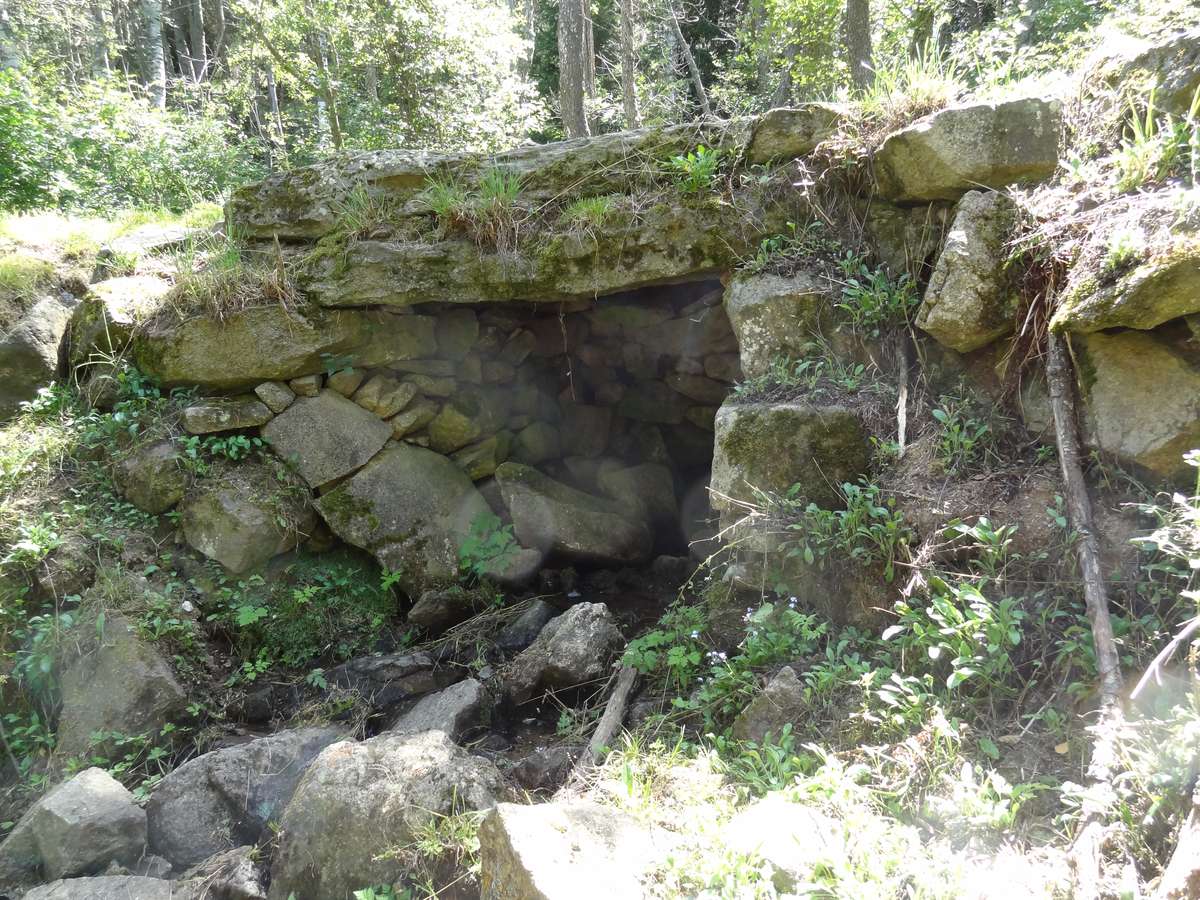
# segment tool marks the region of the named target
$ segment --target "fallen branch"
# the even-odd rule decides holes
[[[635,684],[637,672],[632,666],[622,666],[616,678],[616,684],[587,747],[576,764],[572,775],[578,776],[601,763],[623,721],[629,696]]]
[[[1193,796],[1192,810],[1180,829],[1175,850],[1160,880],[1155,900],[1190,900],[1200,895],[1200,789]]]
[[[1087,773],[1089,784],[1083,800],[1080,828],[1071,852],[1076,879],[1075,897],[1085,900],[1100,897],[1100,872],[1106,805],[1103,801],[1116,769],[1116,737],[1121,720],[1120,696],[1122,687],[1120,666],[1110,619],[1090,498],[1084,477],[1077,433],[1077,416],[1074,395],[1074,381],[1066,348],[1061,336],[1049,333],[1046,373],[1054,419],[1055,431],[1070,525],[1077,536],[1076,551],[1085,597],[1086,611],[1091,624],[1099,677],[1099,720],[1092,730],[1095,738]]]

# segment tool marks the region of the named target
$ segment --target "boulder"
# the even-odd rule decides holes
[[[443,815],[490,808],[507,793],[499,773],[491,763],[467,754],[440,732],[431,731],[413,735],[383,734],[360,743],[342,742],[327,747],[310,765],[282,815],[269,892],[270,900],[285,900],[294,892],[297,897],[345,898],[365,885],[393,883],[402,877],[404,861],[386,852],[412,843],[417,828]]]
[[[845,858],[846,835],[841,823],[814,808],[790,801],[781,793],[772,793],[740,810],[721,830],[721,844],[734,853],[763,860],[770,866],[772,883],[777,891],[788,894],[813,883],[815,870]]]
[[[95,542],[85,535],[77,532],[70,532],[60,536],[60,542],[50,552],[37,568],[34,574],[34,583],[43,596],[60,599],[81,593],[91,585],[94,579],[99,554]]]
[[[392,375],[380,374],[369,378],[354,394],[352,399],[357,404],[384,419],[394,416],[407,406],[417,395],[417,387],[410,383],[402,383]]]
[[[21,403],[35,398],[39,389],[58,377],[64,338],[78,301],[67,293],[54,293],[40,298],[33,305],[0,340],[0,418],[6,418],[17,412]]]
[[[146,808],[151,849],[179,869],[190,867],[233,847],[256,844],[266,834],[268,823],[278,820],[306,767],[326,747],[344,738],[343,730],[330,727],[307,727],[277,733],[245,743],[202,754],[167,774],[155,788]]]
[[[560,614],[560,610],[543,600],[537,599],[512,622],[503,629],[495,638],[495,643],[498,648],[507,653],[515,653],[525,649],[533,643],[547,623]]]
[[[481,896],[487,900],[607,900],[614,898],[639,898],[647,895],[641,879],[654,869],[670,846],[662,834],[649,830],[618,809],[592,801],[578,800],[528,805],[501,803],[489,812],[479,829]]]
[[[847,110],[841,106],[829,103],[815,102],[792,108],[776,108],[763,113],[756,121],[745,154],[747,162],[754,166],[778,160],[793,159],[810,154],[820,143],[833,135],[847,116]]]
[[[470,617],[476,610],[479,597],[456,585],[445,589],[424,591],[407,615],[407,623],[435,635],[438,634]]]
[[[314,518],[307,489],[293,477],[280,484],[278,471],[265,464],[244,462],[226,470],[217,477],[202,480],[180,506],[183,537],[191,547],[235,573],[246,572],[293,548],[313,530]]]
[[[196,881],[203,884],[206,892],[204,900],[267,900],[265,872],[257,860],[257,847],[242,846],[218,853],[187,870],[182,877],[184,881]]]
[[[733,278],[725,295],[725,307],[740,350],[740,366],[746,377],[753,378],[768,374],[775,359],[802,357],[819,334],[821,322],[834,305],[828,287],[806,271],[789,276],[740,273]],[[732,366],[727,363],[719,368],[724,374],[730,374]],[[711,402],[723,402],[727,390]]]
[[[397,734],[412,734],[431,731],[444,732],[451,740],[458,741],[465,732],[479,722],[485,697],[483,686],[473,678],[468,678],[434,694],[423,697],[409,710],[399,717],[387,731]]]
[[[184,409],[182,419],[184,429],[190,434],[197,435],[255,428],[268,422],[272,416],[270,409],[252,394],[238,397],[208,399],[193,404]]]
[[[508,459],[512,442],[512,434],[508,431],[502,431],[482,441],[464,448],[452,454],[452,459],[474,482],[492,476],[499,465]]]
[[[607,674],[612,660],[625,642],[607,606],[602,603],[578,603],[545,625],[534,642],[514,659],[503,676],[505,691],[513,702],[519,704],[529,700],[540,690],[559,690],[582,686]]]
[[[768,683],[765,689],[752,700],[735,719],[732,728],[732,734],[736,739],[761,743],[769,733],[778,741],[785,725],[795,725],[803,720],[809,709],[805,701],[804,687],[790,666],[784,666]]]
[[[403,443],[382,451],[358,473],[317,501],[317,508],[331,529],[344,541],[373,553],[385,568],[401,573],[400,586],[411,596],[418,596],[424,590],[457,577],[460,547],[470,534],[473,523],[490,515],[490,509],[469,478],[453,461],[435,452]]]
[[[563,455],[574,455],[588,457],[595,457],[603,454],[608,444],[612,423],[612,411],[610,407],[573,403],[564,403],[562,411],[562,422],[561,426],[562,448]]]
[[[1051,320],[1051,329],[1061,332],[1090,332],[1119,327],[1149,330],[1169,321],[1200,312],[1200,229],[1179,214],[1180,194],[1176,191],[1162,191],[1140,195],[1135,205],[1116,200],[1093,211],[1088,233]],[[1125,245],[1128,257],[1114,256],[1114,249]]]
[[[1007,244],[1015,220],[1015,210],[1010,200],[998,193],[970,191],[957,204],[951,228],[933,271],[915,323],[940,343],[960,353],[967,353],[980,348],[1013,331],[1017,297],[1005,267],[1009,254]]]
[[[642,422],[661,424],[678,424],[683,422],[688,404],[685,398],[662,381],[654,380],[642,380],[629,387],[617,407],[620,415]]]
[[[155,515],[164,513],[183,499],[187,485],[187,477],[182,467],[177,448],[173,441],[163,440],[144,446],[118,462],[114,471],[114,479],[124,498],[142,511]]]
[[[288,381],[288,386],[297,396],[304,397],[316,397],[320,392],[323,385],[323,376],[318,373],[314,373],[293,378]]]
[[[353,368],[342,368],[329,375],[326,383],[328,388],[348,398],[352,396],[366,378],[366,372]]]
[[[326,678],[332,688],[357,694],[368,707],[375,711],[387,711],[406,701],[412,700],[454,684],[461,676],[448,666],[438,666],[430,654],[423,652],[403,652],[373,656],[358,657],[327,671]]]
[[[171,881],[157,878],[141,876],[100,876],[60,880],[35,888],[24,894],[24,900],[204,900],[205,894],[203,884],[195,882]]]
[[[601,469],[597,476],[597,485],[602,492],[614,500],[633,517],[639,517],[649,524],[655,533],[670,532],[679,528],[679,508],[676,498],[672,473],[666,466],[655,463],[644,463],[634,467]]]
[[[440,453],[450,453],[476,441],[495,423],[490,413],[482,408],[469,397],[457,397],[444,405],[428,424],[428,430],[431,448]]]
[[[479,336],[479,323],[475,312],[470,309],[455,309],[441,312],[437,317],[435,330],[439,352],[450,360],[462,360],[468,355]]]
[[[60,687],[62,703],[57,734],[57,748],[64,758],[84,755],[92,743],[91,736],[98,732],[157,737],[164,726],[182,714],[187,704],[187,698],[170,667],[153,645],[140,638],[129,621],[110,609],[104,616],[101,628],[93,618],[86,618],[77,625],[77,640],[65,642],[60,667]],[[133,581],[124,581],[109,589],[137,591],[139,587]]]
[[[147,830],[146,813],[135,803],[133,795],[101,768],[89,768],[53,789],[34,804],[15,826],[0,848],[0,868],[12,867],[31,873],[37,870],[47,879],[72,878],[101,872],[111,863],[133,865],[145,853]]]
[[[269,422],[262,432],[263,438],[279,456],[288,461],[312,488],[320,488],[361,468],[383,447],[392,433],[392,428],[370,412],[334,391],[326,390],[313,397],[299,399],[286,410]]]
[[[519,462],[531,465],[559,457],[561,450],[560,433],[556,427],[546,422],[534,422],[522,429],[515,437],[511,451],[513,458]]]
[[[522,201],[536,204],[561,198],[564,191],[599,194],[628,191],[627,160],[632,157],[662,159],[694,150],[698,142],[736,154],[749,136],[749,120],[650,128],[606,134],[587,139],[526,146],[497,154],[485,153],[434,154],[401,150],[362,152],[291,170],[239,189],[230,200],[227,211],[230,226],[251,239],[314,240],[337,231],[346,196],[357,188],[389,202],[404,216],[427,216],[427,205],[421,200],[430,179],[453,174],[470,190],[477,188],[480,178],[495,166],[522,177]],[[517,294],[521,300],[535,295]]]
[[[1049,178],[1057,170],[1060,133],[1062,125],[1061,105],[1057,101],[1031,97],[998,102],[983,102],[951,107],[932,114],[887,137],[874,156],[874,169],[882,198],[902,204],[957,199],[969,190],[1031,183]]]
[[[1200,28],[1193,27],[1160,36],[1144,38],[1122,31],[1119,40],[1104,40],[1097,49],[1099,58],[1091,60],[1089,76],[1097,79],[1106,88],[1123,91],[1125,96],[1148,97],[1153,92],[1155,109],[1179,117],[1187,114],[1200,83]]]
[[[94,364],[108,365],[129,346],[137,323],[152,315],[172,286],[170,281],[150,274],[108,279],[91,285],[88,293],[76,307],[71,318],[69,362],[72,368]]]
[[[858,417],[849,408],[837,405],[817,406],[800,403],[771,404],[765,403],[725,404],[716,416],[711,490],[715,509],[733,512],[736,501],[761,502],[760,492],[784,495],[795,485],[801,485],[801,496],[828,508],[842,505],[838,487],[844,482],[853,482],[869,470],[870,448],[868,437]]]
[[[200,231],[180,224],[147,223],[130,230],[101,247],[97,255],[97,263],[137,259],[146,255],[158,254],[181,248],[189,241],[200,236]]]
[[[301,315],[278,304],[255,307],[231,314],[220,321],[201,316],[181,320],[158,316],[138,331],[133,340],[133,355],[138,368],[169,386],[194,384],[209,390],[251,389],[262,382],[322,373],[328,356],[349,357],[357,367],[383,366],[394,360],[428,357],[437,350],[432,317],[358,310],[330,313],[308,308]]]
[[[425,428],[438,415],[440,408],[437,403],[425,400],[417,400],[406,409],[388,421],[392,429],[392,436],[397,439],[401,439]]]
[[[1097,449],[1160,478],[1181,478],[1192,470],[1183,463],[1182,454],[1200,446],[1200,364],[1150,334],[1132,331],[1112,334],[1096,333],[1079,336],[1074,343],[1079,362],[1084,396],[1085,433],[1090,443]]]
[[[515,533],[522,545],[550,554],[576,560],[628,564],[643,561],[649,557],[653,540],[645,523],[627,518],[616,504],[566,486],[529,467],[513,463],[506,463],[497,468],[496,475],[506,505],[512,517]]]
[[[666,380],[669,387],[688,398],[698,403],[718,405],[725,400],[730,391],[729,385],[697,374],[690,374],[677,372],[669,375]]]
[[[289,386],[281,381],[267,381],[254,388],[255,395],[268,407],[273,414],[281,413],[295,400],[296,394]]]

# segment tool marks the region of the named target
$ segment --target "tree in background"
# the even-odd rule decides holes
[[[844,24],[847,61],[853,86],[861,90],[870,87],[874,79],[874,73],[872,65],[872,51],[870,5],[869,0],[846,0]]]
[[[594,72],[594,61],[586,55],[595,45],[585,36],[585,24],[590,17],[584,7],[584,0],[560,0],[557,24],[558,80],[560,117],[565,135],[569,138],[585,136],[590,133],[584,101],[589,69]]]

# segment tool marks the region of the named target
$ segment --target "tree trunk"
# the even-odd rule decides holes
[[[139,53],[142,76],[142,83],[152,104],[160,110],[166,107],[166,75],[162,25],[162,0],[139,0],[140,23],[139,34]]]
[[[585,69],[585,17],[583,0],[560,0],[557,36],[558,41],[560,113],[565,133],[568,138],[587,136],[589,131],[585,113],[584,96],[586,74]]]
[[[111,72],[109,53],[108,28],[104,7],[96,0],[90,0],[89,9],[92,22],[92,52],[93,74],[107,74]]]
[[[769,79],[771,55],[769,48],[766,44],[765,30],[766,18],[764,6],[764,0],[751,0],[749,16],[749,24],[752,44],[755,52],[756,70],[756,91],[761,95],[766,93]]]
[[[1102,798],[1117,768],[1116,739],[1122,716],[1120,701],[1122,678],[1110,619],[1090,498],[1084,478],[1077,432],[1077,415],[1074,396],[1074,382],[1066,346],[1060,336],[1049,333],[1046,371],[1069,521],[1077,536],[1076,551],[1093,638],[1099,678],[1099,718],[1092,730],[1094,738],[1087,774],[1093,794]],[[1083,898],[1099,897],[1104,818],[1107,811],[1102,800],[1085,798],[1078,832],[1071,853],[1075,876],[1075,896]]]
[[[620,8],[621,16],[621,78],[625,119],[627,128],[640,128],[640,117],[637,103],[636,88],[636,66],[637,58],[634,40],[633,11],[633,0],[621,0]]]
[[[792,91],[792,79],[791,68],[798,50],[796,43],[789,43],[785,51],[783,70],[779,81],[771,98],[770,107],[775,108],[788,105]]]
[[[188,41],[192,64],[191,67],[195,82],[199,83],[205,76],[207,68],[208,51],[205,30],[202,0],[189,0],[188,11]]]
[[[693,89],[704,116],[712,117],[712,110],[705,87],[701,78],[701,74],[692,52],[683,35],[673,3],[669,2],[668,7],[669,16],[674,36],[690,76]]]
[[[585,76],[584,85],[585,98],[594,99],[596,95],[596,61],[593,23],[588,6],[585,0],[584,9],[584,72]]]
[[[873,82],[870,5],[870,0],[846,0],[844,24],[845,30],[845,42],[852,83],[859,91],[868,89]]]

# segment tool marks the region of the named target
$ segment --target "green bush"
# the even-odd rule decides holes
[[[132,207],[149,207],[182,210],[203,199],[210,199],[259,172],[230,126],[207,110],[187,112],[160,111],[113,82],[98,80],[74,87],[69,94],[55,95],[21,70],[0,73],[0,208],[23,210],[50,207],[100,212]]]

